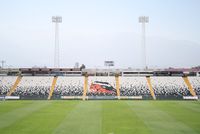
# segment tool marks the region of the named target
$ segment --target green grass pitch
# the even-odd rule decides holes
[[[47,134],[51,133],[60,134],[200,134],[200,101],[137,101],[133,100],[125,101],[104,100],[100,101],[97,100],[93,101],[63,101],[10,101],[0,102],[0,134]]]

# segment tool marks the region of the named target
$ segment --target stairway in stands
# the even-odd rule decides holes
[[[50,100],[56,85],[57,79],[59,77],[54,77],[53,79],[51,88],[49,93],[48,100]]]
[[[84,78],[84,82],[83,95],[83,100],[87,99],[86,98],[87,91],[88,87],[88,78],[87,74]]]
[[[192,96],[196,96],[196,94],[188,78],[189,77],[183,77],[183,79],[189,90]]]
[[[156,97],[153,90],[150,77],[146,77],[148,86],[152,97],[153,97],[154,100],[156,100]]]
[[[22,76],[18,76],[14,84],[11,88],[10,90],[7,94],[7,96],[11,96],[12,93],[16,90],[17,86],[20,82],[22,78]]]
[[[119,100],[120,98],[120,89],[119,80],[119,76],[115,76],[116,84],[117,96]]]

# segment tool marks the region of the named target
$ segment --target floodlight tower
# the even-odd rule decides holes
[[[54,52],[55,50],[54,55],[54,66],[55,68],[59,68],[59,25],[58,24],[62,22],[62,17],[60,16],[52,16],[52,22],[55,23],[55,48]]]
[[[142,25],[142,43],[141,41],[142,45],[142,60],[144,68],[145,69],[147,69],[148,68],[146,62],[146,44],[145,29],[145,24],[148,23],[149,23],[149,17],[147,16],[140,16],[139,19],[139,23],[143,24]]]
[[[1,68],[4,68],[4,64],[7,62],[3,60],[1,62],[2,65]]]

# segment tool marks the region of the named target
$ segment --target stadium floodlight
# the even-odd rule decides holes
[[[147,16],[140,16],[139,19],[139,23],[143,24],[142,25],[142,58],[144,69],[147,69],[148,67],[146,63],[146,45],[145,30],[145,24],[148,23],[149,23],[149,17]]]
[[[59,26],[58,28],[59,25],[58,24],[62,22],[62,17],[60,16],[52,16],[52,22],[55,23],[55,46],[54,61],[54,66],[55,68],[59,68]]]

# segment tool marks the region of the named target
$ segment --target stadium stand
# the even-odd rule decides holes
[[[152,86],[157,99],[182,99],[182,96],[191,96],[191,95],[187,87],[182,78],[183,77],[151,77],[152,82]]]
[[[14,84],[11,88],[10,90],[7,94],[7,96],[11,96],[11,95],[16,89],[22,78],[21,76],[18,76]]]
[[[190,93],[192,96],[196,96],[196,93],[191,84],[187,76],[184,76],[183,79],[185,83],[186,84],[188,89],[189,89]]]
[[[150,90],[148,88],[146,77],[121,77],[120,80],[121,85],[120,88],[120,95],[123,96],[142,96],[151,97]]]
[[[192,86],[195,91],[197,95],[200,95],[200,77],[188,77]]]
[[[18,85],[16,89],[12,94],[12,96],[20,96],[21,99],[47,99],[47,98],[49,94],[50,88],[53,78],[54,77],[44,76],[33,76],[35,77],[29,76],[24,76],[21,81]]]
[[[20,96],[20,99],[60,99],[64,96],[75,96],[75,98],[79,97],[92,99],[115,99],[120,96],[123,97],[142,96],[142,99],[154,99],[151,92],[155,93],[156,99],[183,99],[183,96],[192,96],[191,92],[181,76],[153,76],[149,77],[141,76],[121,76],[117,79],[113,76],[91,76],[87,77],[81,76],[60,76],[56,77],[50,76],[24,76],[20,78],[22,78],[16,86],[15,90],[11,91],[17,81],[18,76],[0,76],[0,96],[6,96],[9,92],[13,96]],[[198,96],[200,95],[200,77],[188,77],[188,81],[191,83],[192,87]],[[152,92],[149,88],[148,77],[152,87]]]
[[[58,77],[56,85],[54,91],[52,95],[52,98],[57,99],[55,98],[60,98],[62,96],[82,96],[83,94],[83,86],[84,78],[81,76],[75,77],[62,76]]]
[[[17,78],[16,76],[0,76],[0,96],[3,95],[1,96],[5,96],[9,91],[15,82]]]

